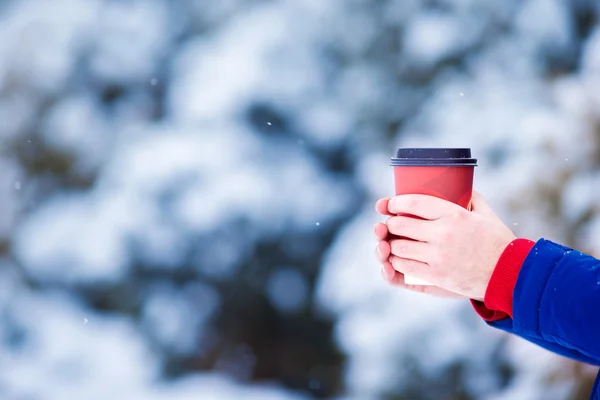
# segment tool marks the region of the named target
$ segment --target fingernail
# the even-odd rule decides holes
[[[378,244],[376,248],[377,253],[381,254],[380,245]]]

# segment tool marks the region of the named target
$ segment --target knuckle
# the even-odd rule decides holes
[[[446,242],[450,240],[453,237],[454,233],[454,229],[452,224],[443,224],[439,226],[438,234],[439,235],[437,235],[441,242]]]
[[[399,241],[397,240],[393,240],[391,241],[390,242],[391,253],[393,254],[397,254],[399,252],[400,246]]]
[[[467,211],[461,208],[458,209],[450,214],[450,217],[451,221],[458,222],[463,221],[468,216]]]
[[[414,196],[410,198],[408,202],[408,208],[410,209],[414,209],[418,208],[421,202],[421,199],[418,197]]]
[[[396,268],[396,270],[402,273],[405,273],[406,271],[406,266],[402,259],[398,257],[395,257],[395,263],[393,264]]]
[[[399,207],[399,201],[400,201],[398,197],[393,197],[388,203],[388,212],[389,212],[393,214],[397,212],[396,211]]]
[[[421,203],[421,199],[417,196],[413,195],[400,195],[402,196],[397,196],[390,201],[389,206],[389,211],[395,214],[410,213],[410,211],[415,209],[419,207]]]
[[[391,229],[396,232],[400,232],[404,230],[406,227],[406,222],[407,224],[406,218],[400,217],[392,217],[390,220]]]
[[[407,247],[405,240],[402,245],[400,251],[401,249],[401,253],[405,254],[410,252],[409,249],[409,247]]]
[[[418,270],[416,262],[410,260],[406,260],[405,263],[405,269],[408,274],[414,274],[414,272]]]
[[[391,262],[395,270],[401,272],[401,273],[405,273],[406,271],[406,266],[403,259],[402,259],[398,257],[393,257],[392,262]]]
[[[404,274],[409,274],[407,275],[415,274],[413,273],[417,270],[416,266],[417,267],[416,263],[411,260],[403,259],[399,257],[395,257],[395,264],[393,264],[396,270]]]
[[[438,270],[441,265],[443,265],[443,262],[445,258],[444,254],[438,248],[430,254],[429,258],[428,263],[433,270]]]

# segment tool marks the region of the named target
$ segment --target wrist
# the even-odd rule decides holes
[[[512,317],[513,313],[512,311],[513,293],[522,265],[528,254],[536,243],[527,239],[520,238],[512,241],[505,249],[499,259],[490,279],[484,298],[484,303],[488,308],[504,312]]]
[[[483,299],[473,299],[472,303],[479,315],[487,321],[491,321],[513,316],[512,307],[514,289],[516,284],[521,267],[528,254],[535,244],[535,242],[525,239],[519,238],[514,240],[506,247],[501,255],[491,276]]]

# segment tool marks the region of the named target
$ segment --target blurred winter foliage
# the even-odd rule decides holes
[[[593,371],[487,327],[464,302],[432,299],[385,286],[373,256],[372,225],[381,218],[372,210],[375,199],[392,194],[389,160],[396,146],[469,146],[480,161],[475,184],[516,234],[536,239],[543,236],[600,256],[600,3],[594,0],[481,1],[477,0],[126,0],[4,0],[0,7],[0,398],[10,400],[69,400],[306,399],[310,398],[496,400],[587,399]]]

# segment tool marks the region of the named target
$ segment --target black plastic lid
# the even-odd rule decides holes
[[[398,148],[396,157],[391,159],[391,166],[477,166],[477,159],[471,158],[471,149],[467,148]]]

